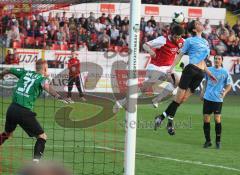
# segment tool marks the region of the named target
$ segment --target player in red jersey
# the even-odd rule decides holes
[[[171,67],[179,50],[182,46],[184,42],[184,41],[181,36],[184,34],[184,30],[181,26],[177,25],[173,27],[171,31],[171,35],[166,36],[168,37],[161,36],[155,39],[144,44],[143,47],[151,56],[151,61],[149,65],[147,67],[146,79],[144,83],[143,84],[142,91],[148,87],[152,86],[157,83],[161,83],[165,81],[167,81],[168,82],[164,88],[158,96],[152,100],[153,104],[154,107],[158,107],[158,103],[164,98],[167,97],[172,94],[174,90],[177,86],[179,81],[179,79],[175,73],[172,73],[169,77],[168,72],[168,71]],[[126,104],[126,99],[121,100],[117,101],[113,108],[113,112],[115,112],[115,113]]]
[[[83,101],[87,101],[86,100],[84,97],[84,95],[81,87],[80,70],[80,62],[78,58],[77,59],[76,55],[74,51],[72,51],[72,55],[70,60],[68,62],[69,75],[68,86],[68,98],[71,98],[71,92],[73,88],[73,86],[74,82],[78,90],[80,99]]]
[[[153,105],[154,107],[158,107],[158,103],[164,98],[170,95],[172,95],[172,93],[177,86],[177,85],[179,81],[179,77],[174,73],[172,73],[170,77],[167,73],[174,61],[176,56],[177,55],[179,50],[182,46],[185,40],[181,37],[184,33],[184,29],[180,26],[176,25],[172,28],[171,33],[171,35],[165,36],[167,37],[161,36],[155,39],[144,44],[143,47],[151,56],[151,61],[149,65],[147,67],[147,75],[148,79],[146,83],[145,82],[146,86],[152,85],[156,83],[157,82],[167,81],[168,82],[163,90],[157,97],[153,99]]]

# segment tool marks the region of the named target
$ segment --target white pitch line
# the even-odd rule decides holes
[[[202,161],[197,161],[185,160],[179,159],[168,157],[157,156],[148,154],[140,153],[136,153],[136,155],[146,157],[158,159],[160,159],[172,161],[184,163],[189,164],[204,166],[210,167],[223,169],[228,170],[240,172],[240,169],[232,168],[233,167],[228,167],[220,165],[209,164],[201,162]],[[85,148],[83,147],[90,148],[94,148],[106,150],[110,151],[114,151],[124,153],[124,150],[120,150],[107,147],[95,146],[82,146],[76,145],[76,147],[78,147]],[[33,145],[7,145],[10,147],[33,147]],[[53,148],[55,147],[59,148],[61,147],[72,148],[75,146],[62,146],[58,145],[54,146],[47,145],[47,147]]]

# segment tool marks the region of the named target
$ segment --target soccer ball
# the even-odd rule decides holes
[[[183,23],[185,18],[183,12],[176,12],[173,14],[172,21],[178,24],[182,24]]]

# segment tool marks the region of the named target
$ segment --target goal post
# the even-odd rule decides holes
[[[130,51],[128,69],[129,69],[128,86],[128,92],[127,99],[128,103],[126,113],[126,127],[125,150],[125,155],[124,174],[127,175],[134,175],[135,173],[135,163],[136,145],[136,141],[137,119],[137,109],[138,87],[138,71],[137,73],[138,68],[139,48],[140,22],[141,0],[131,0],[130,3]]]

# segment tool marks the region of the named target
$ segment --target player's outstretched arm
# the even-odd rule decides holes
[[[0,73],[0,79],[4,79],[3,78],[6,74],[10,74],[10,70],[9,69],[5,69],[1,72]]]
[[[156,57],[156,53],[153,51],[149,45],[145,43],[144,45],[143,43],[143,49],[147,52],[153,57]]]
[[[172,72],[174,68],[181,60],[184,54],[181,52],[180,52],[175,59],[173,64],[169,70],[170,74]]]
[[[62,97],[61,95],[57,93],[53,87],[48,83],[50,82],[45,81],[42,85],[43,89],[47,92],[52,96],[62,102],[67,104],[72,103],[73,103],[75,102],[70,99]]]

